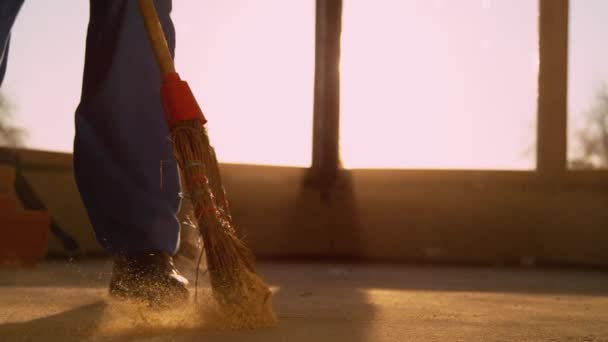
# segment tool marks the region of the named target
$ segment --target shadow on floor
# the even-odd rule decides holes
[[[155,324],[145,319],[139,320],[127,311],[117,310],[113,303],[106,304],[102,295],[72,296],[50,300],[48,296],[59,296],[57,288],[47,285],[50,280],[44,276],[29,275],[30,285],[42,286],[41,291],[31,291],[18,283],[17,290],[27,294],[29,303],[40,303],[41,307],[50,302],[75,308],[59,313],[21,323],[9,323],[0,325],[0,341],[68,341],[97,340],[122,341],[140,340],[173,341],[343,341],[363,342],[374,338],[374,327],[382,317],[378,308],[372,302],[366,289],[386,289],[424,291],[459,291],[513,293],[564,294],[599,296],[608,294],[608,275],[596,272],[524,270],[480,268],[447,268],[376,265],[289,263],[261,263],[259,269],[267,282],[278,289],[274,297],[274,303],[281,321],[278,328],[239,332],[218,332],[203,325],[192,324],[193,317],[186,315],[186,324]],[[82,268],[93,274],[101,272],[108,262],[89,262],[82,263]],[[105,279],[96,280],[95,287],[106,286]],[[16,307],[12,310],[37,310],[31,305],[24,308]],[[38,317],[41,313],[33,312],[25,317]],[[82,305],[85,300],[94,300],[92,304]],[[87,290],[80,287],[75,287],[69,291]]]
[[[21,323],[9,323],[0,325],[0,336],[3,341],[56,341],[75,342],[82,341],[96,333],[97,327],[100,322],[107,304],[101,300],[93,303],[81,306],[64,312]]]
[[[295,273],[304,272],[308,275],[304,280],[308,283],[319,282],[341,284],[353,289],[377,288],[382,289],[434,291],[518,293],[525,294],[553,294],[603,296],[608,295],[608,273],[593,271],[559,270],[477,267],[450,267],[403,265],[364,264],[348,263],[344,264],[310,263],[272,263],[268,279],[273,283],[291,286],[295,281],[284,282],[293,278]]]
[[[296,262],[259,262],[258,268],[271,284],[280,286],[285,289],[302,284],[329,284],[348,289],[371,288],[436,291],[467,291],[513,293],[592,295],[608,295],[608,273],[604,272],[578,270],[501,268],[481,267],[446,267],[432,266],[365,264],[314,262]],[[101,287],[107,286],[111,273],[111,263],[109,259],[98,258],[67,262],[55,261],[41,264],[32,268],[13,270],[0,270],[0,287]]]
[[[300,301],[280,294],[276,296],[276,305],[280,318],[279,327],[237,331],[221,331],[208,322],[197,323],[192,321],[199,319],[187,309],[177,317],[175,312],[168,312],[167,317],[163,319],[164,312],[155,312],[136,309],[111,302],[99,301],[62,312],[20,323],[0,324],[0,336],[2,341],[99,341],[149,341],[253,341],[334,341],[345,340],[355,342],[369,341],[367,318],[373,317],[374,309],[372,305],[364,302],[364,295],[357,292],[342,291],[340,303],[349,303],[347,308],[343,306],[332,310],[332,303],[319,304],[313,295],[302,296]]]
[[[41,262],[33,266],[18,268],[0,268],[0,288],[4,286],[35,287],[39,286],[50,287],[87,287],[106,286],[110,280],[112,262],[110,258],[104,257],[94,257],[77,260],[73,259],[57,259]]]

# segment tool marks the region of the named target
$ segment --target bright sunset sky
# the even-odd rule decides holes
[[[344,0],[344,12],[341,75],[342,79],[341,150],[346,167],[530,169],[534,167],[533,147],[535,130],[537,59],[537,0]],[[231,162],[304,166],[310,165],[314,58],[314,0],[174,0],[173,16],[177,31],[177,69],[191,85],[208,118],[211,137],[221,161]],[[71,152],[73,137],[73,114],[79,97],[88,11],[88,0],[27,0],[14,28],[7,76],[2,91],[12,100],[14,122],[28,130],[27,147]],[[583,113],[591,106],[595,89],[603,81],[608,82],[608,46],[604,43],[608,28],[608,0],[571,0],[571,26],[569,86],[569,109],[572,131]]]

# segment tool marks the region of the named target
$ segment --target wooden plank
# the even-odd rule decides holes
[[[29,208],[34,209],[41,209],[48,210],[52,215],[54,224],[61,230],[60,234],[76,241],[82,252],[96,252],[101,251],[94,234],[84,206],[81,200],[79,192],[72,172],[56,171],[34,170],[25,169],[22,172],[24,183],[21,195],[26,195],[26,190],[30,191],[28,199],[22,198]],[[61,253],[63,250],[53,250],[53,252]]]

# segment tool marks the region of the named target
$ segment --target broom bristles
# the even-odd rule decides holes
[[[183,174],[188,194],[191,199],[203,240],[213,295],[223,308],[230,308],[235,316],[251,321],[252,315],[256,315],[266,323],[258,322],[254,324],[270,325],[277,320],[270,305],[270,289],[255,272],[254,257],[252,253],[238,236],[233,225],[229,207],[221,180],[219,168],[215,153],[210,144],[205,127],[197,120],[179,122],[172,130],[171,137],[173,145],[174,155]]]

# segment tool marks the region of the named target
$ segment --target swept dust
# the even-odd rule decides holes
[[[215,299],[210,288],[206,287],[199,290],[196,302],[192,300],[177,308],[171,309],[153,309],[142,303],[126,301],[119,301],[110,299],[96,328],[96,335],[105,337],[120,336],[133,336],[152,335],[159,332],[198,331],[212,332],[242,330],[275,327],[278,322],[270,303],[270,294],[266,300],[260,305],[255,305],[251,298],[260,298],[258,293],[252,295],[252,297],[244,299],[241,305],[227,307],[219,305]]]

